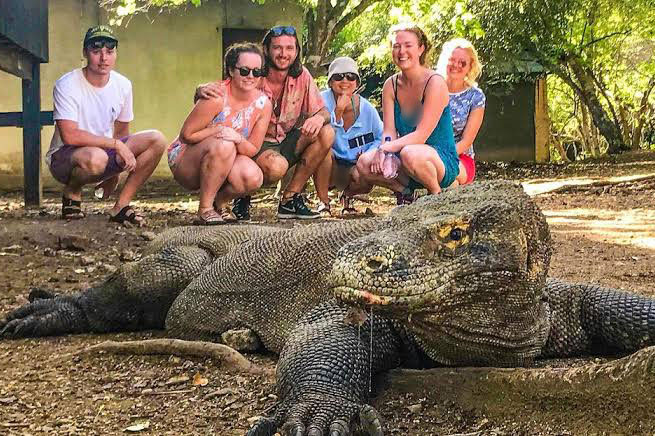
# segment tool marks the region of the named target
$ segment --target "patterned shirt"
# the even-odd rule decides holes
[[[262,114],[268,98],[263,92],[245,107],[236,111],[229,106],[227,95],[224,101],[224,106],[221,112],[214,117],[208,126],[219,125],[230,127],[239,133],[245,138],[249,137],[256,123],[262,115]],[[177,137],[169,147],[167,152],[170,167],[173,169],[187,146]],[[230,93],[230,78],[222,82],[227,92]]]
[[[456,93],[449,93],[449,104],[451,111],[453,122],[453,130],[456,144],[461,140],[471,111],[476,108],[485,107],[486,101],[484,93],[478,87],[470,87],[463,91]],[[474,158],[473,144],[469,149],[463,153]]]
[[[265,138],[266,142],[281,142],[293,128],[300,128],[306,119],[310,118],[324,108],[324,103],[319,91],[311,75],[304,66],[302,73],[296,79],[288,75],[284,85],[283,94],[281,99],[280,108],[276,107],[276,101],[266,78],[261,79],[262,90],[266,94],[273,104],[274,108]],[[279,112],[279,116],[275,115]]]

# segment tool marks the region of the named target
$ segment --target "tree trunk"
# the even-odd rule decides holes
[[[554,73],[570,86],[589,110],[594,124],[608,143],[608,154],[616,154],[628,149],[623,140],[620,129],[617,124],[612,122],[597,96],[597,87],[590,72],[575,59],[569,58],[567,64],[573,73],[575,80],[564,71],[558,68]]]
[[[582,117],[582,121],[580,124],[580,129],[585,150],[585,154],[592,157],[596,158],[600,156],[600,149],[596,135],[591,126],[589,120],[589,116],[588,111],[585,105],[580,105],[580,110]]]
[[[328,60],[327,56],[331,42],[344,27],[360,15],[370,6],[383,0],[317,0],[315,8],[307,8],[305,15],[305,22],[308,30],[307,39],[304,44],[304,64],[314,77],[325,74],[326,70],[322,65]]]
[[[649,106],[648,102],[650,94],[655,86],[655,76],[652,76],[649,81],[646,90],[645,90],[636,114],[636,124],[632,136],[632,142],[631,149],[639,149],[641,143],[644,125],[649,118],[653,111],[653,106]]]

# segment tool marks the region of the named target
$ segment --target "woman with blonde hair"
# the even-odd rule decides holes
[[[382,98],[384,130],[382,145],[377,149],[366,152],[358,159],[357,168],[362,178],[369,183],[387,187],[395,192],[398,205],[412,202],[414,189],[424,187],[432,194],[437,194],[444,188],[455,185],[458,172],[458,161],[453,134],[451,114],[448,105],[448,89],[444,78],[426,66],[430,44],[424,32],[415,25],[393,27],[391,34],[391,46],[393,62],[401,71],[385,81]],[[400,158],[400,165],[397,172],[384,170],[387,161],[396,159]]]
[[[470,41],[462,38],[456,38],[445,42],[437,64],[436,70],[446,78],[449,94],[449,103],[453,121],[453,128],[459,160],[459,174],[457,178],[460,185],[470,184],[475,179],[475,167],[473,143],[482,124],[486,100],[484,93],[478,88],[476,80],[480,76],[482,68],[476,49]]]

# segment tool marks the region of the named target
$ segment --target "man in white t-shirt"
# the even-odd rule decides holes
[[[101,25],[89,28],[83,42],[83,54],[88,64],[83,68],[71,71],[57,80],[54,90],[54,109],[55,131],[45,160],[54,178],[65,185],[62,198],[62,219],[76,219],[85,217],[80,207],[82,187],[87,184],[96,184],[96,193],[107,199],[116,188],[119,174],[125,170],[129,173],[113,207],[109,211],[110,221],[141,225],[144,218],[129,205],[136,192],[152,174],[166,147],[166,138],[157,130],[142,131],[129,135],[129,124],[133,117],[131,81],[113,70],[116,61],[118,41],[109,27]]]

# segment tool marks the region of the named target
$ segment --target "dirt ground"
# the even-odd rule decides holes
[[[131,340],[164,336],[161,331],[124,334],[83,335],[0,342],[0,434],[117,434],[129,431],[160,435],[199,434],[240,435],[275,402],[274,386],[267,378],[230,374],[221,370],[220,364],[209,359],[160,356],[72,355],[77,351],[105,340]],[[638,153],[600,162],[552,165],[482,164],[479,169],[479,179],[506,178],[523,181],[549,219],[555,248],[550,276],[575,281],[592,282],[651,295],[655,293],[655,153]],[[37,287],[72,293],[102,279],[121,263],[137,259],[149,238],[166,228],[191,223],[196,206],[195,197],[169,182],[153,181],[139,196],[135,206],[147,215],[148,225],[142,228],[126,228],[109,223],[103,213],[109,203],[90,199],[91,193],[85,193],[87,218],[77,223],[58,220],[59,192],[46,192],[43,209],[23,210],[20,193],[3,193],[0,200],[0,315],[24,302],[30,288]],[[509,419],[486,416],[481,410],[464,410],[439,397],[439,391],[419,398],[411,393],[391,391],[375,404],[385,420],[386,434],[403,435],[470,434],[583,434],[586,427],[568,422],[565,412],[539,420],[518,413]],[[270,191],[257,195],[254,213],[255,221],[273,222],[274,203]],[[381,214],[390,209],[391,199],[381,191],[374,191],[367,204],[357,204]],[[248,355],[251,360],[272,368],[275,364],[275,355]],[[642,424],[645,435],[655,432],[655,421]],[[619,177],[638,177],[637,181],[620,182]],[[622,427],[620,422],[606,431],[614,433]]]

